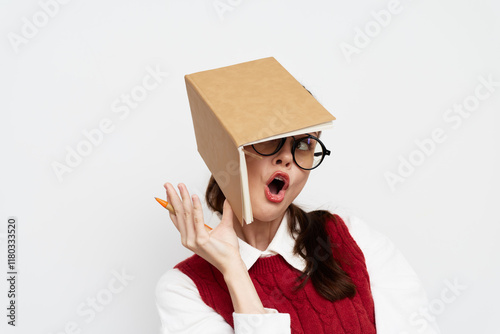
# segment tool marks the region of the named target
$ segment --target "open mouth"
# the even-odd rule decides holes
[[[285,194],[289,184],[289,178],[288,174],[283,172],[277,171],[270,177],[266,185],[265,193],[268,200],[272,202],[277,203],[281,202],[284,198]]]
[[[283,189],[285,182],[281,179],[277,177],[278,178],[274,178],[272,182],[268,185],[269,189],[272,194],[277,194]]]

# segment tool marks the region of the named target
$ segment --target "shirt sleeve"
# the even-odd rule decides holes
[[[428,308],[429,304],[425,291],[417,275],[402,254],[386,236],[374,230],[370,229],[366,223],[357,217],[353,216],[342,217],[352,236],[362,251],[365,257],[375,309],[375,317],[378,334],[390,334],[394,333],[403,334],[417,333],[422,334],[440,334],[439,329],[433,319],[421,315],[422,310]]]
[[[291,334],[289,314],[279,313],[274,309],[265,309],[267,314],[245,314],[233,313],[234,329],[228,324],[220,314],[204,303],[194,282],[186,275],[177,269],[171,269],[162,276],[156,286],[156,303],[161,322],[161,334],[189,334],[193,333],[216,334],[255,334]]]

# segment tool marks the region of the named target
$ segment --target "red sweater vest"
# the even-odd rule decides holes
[[[297,285],[294,279],[302,273],[291,266],[279,255],[261,258],[249,269],[249,274],[264,307],[277,309],[279,313],[289,313],[291,318],[291,328],[293,334],[306,333],[333,333],[337,334],[346,333],[372,334],[376,333],[373,301],[370,288],[370,284],[363,253],[351,236],[344,222],[338,215],[333,215],[334,219],[327,221],[326,228],[332,244],[337,246],[336,251],[343,256],[345,263],[340,263],[341,267],[351,278],[357,289],[356,295],[352,298],[345,298],[332,303],[317,293],[309,279],[304,288],[294,292],[293,288]],[[234,311],[229,293],[222,274],[214,267],[196,254],[174,266],[194,280],[204,302],[218,313],[234,328],[232,313]]]

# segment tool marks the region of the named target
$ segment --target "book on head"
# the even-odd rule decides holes
[[[253,218],[249,192],[244,147],[250,145],[268,140],[319,131],[332,127],[334,118],[273,56],[243,63],[186,75],[185,79],[198,150],[241,223],[251,223]]]

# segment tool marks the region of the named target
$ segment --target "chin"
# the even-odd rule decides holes
[[[273,221],[282,217],[287,210],[289,205],[283,202],[278,204],[274,203],[267,203],[256,206],[252,206],[253,208],[258,207],[258,210],[253,209],[253,216],[254,220],[257,220],[263,222],[268,222]]]

